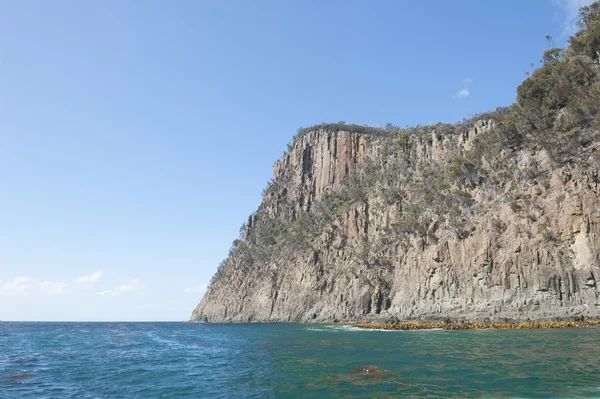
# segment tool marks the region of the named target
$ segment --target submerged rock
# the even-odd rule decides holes
[[[39,360],[38,358],[32,357],[22,357],[24,358],[19,358],[12,360],[12,363],[19,364],[31,363],[38,362]]]
[[[22,374],[12,375],[5,378],[7,382],[11,383],[17,383],[26,379],[31,378],[36,376],[36,374],[34,373],[24,373]]]
[[[376,366],[371,365],[367,365],[365,366],[361,366],[356,368],[352,370],[350,374],[352,375],[359,376],[371,376],[384,377],[389,375],[390,373],[389,371],[380,369]]]
[[[340,345],[347,344],[347,342],[342,340],[321,340],[320,343],[324,344],[333,345],[331,344]]]

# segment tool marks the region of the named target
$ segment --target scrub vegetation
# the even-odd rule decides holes
[[[384,264],[385,252],[420,237],[425,244],[434,240],[437,227],[443,225],[460,239],[472,234],[470,221],[492,203],[498,186],[506,187],[511,180],[532,181],[544,185],[548,169],[571,163],[589,162],[600,157],[600,151],[596,146],[600,124],[600,1],[580,9],[579,31],[570,38],[567,49],[549,47],[542,55],[541,66],[530,74],[517,89],[516,103],[455,123],[403,128],[389,124],[382,128],[343,123],[322,124],[300,129],[288,147],[290,151],[305,135],[315,131],[332,132],[342,131],[364,135],[379,142],[380,154],[369,159],[346,178],[340,188],[327,194],[307,210],[294,214],[291,209],[287,218],[272,218],[258,211],[252,224],[243,226],[231,250],[242,269],[256,263],[266,264],[274,256],[290,256],[297,251],[310,250],[316,238],[334,226],[351,207],[368,206],[369,200],[375,197],[397,209],[397,217],[377,242],[364,242],[356,256],[372,257],[376,254],[379,263]],[[452,157],[419,163],[419,151],[436,139],[440,141],[465,134],[473,128],[479,131],[468,151],[456,150]],[[512,212],[528,212],[529,217],[535,217],[526,196],[506,190]],[[548,154],[549,165],[532,165],[516,167],[523,152],[536,153],[542,151]],[[288,182],[283,177],[270,183],[264,193],[266,198],[281,196]],[[485,185],[489,197],[478,206],[471,193]],[[496,221],[498,230],[505,229],[501,221]],[[223,272],[221,266],[214,279]]]

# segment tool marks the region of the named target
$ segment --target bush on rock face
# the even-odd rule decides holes
[[[467,236],[469,220],[478,212],[486,211],[477,207],[470,193],[482,187],[491,192],[514,179],[541,179],[543,174],[538,165],[516,167],[519,150],[546,151],[553,166],[587,158],[594,149],[589,145],[596,141],[600,124],[600,1],[581,8],[579,25],[582,29],[570,38],[568,49],[550,48],[542,56],[543,64],[518,86],[516,103],[487,113],[480,114],[454,125],[444,124],[403,128],[389,124],[382,128],[344,123],[321,124],[299,130],[287,150],[292,150],[297,141],[310,132],[322,131],[372,135],[380,143],[378,158],[368,160],[345,178],[340,187],[324,196],[307,210],[289,212],[290,217],[277,219],[257,213],[252,229],[243,229],[230,254],[250,265],[267,263],[274,255],[309,250],[313,241],[333,226],[339,225],[348,212],[361,206],[366,207],[373,198],[395,210],[395,219],[385,230],[380,242],[365,243],[362,256],[367,260],[375,252],[403,244],[416,237],[426,240],[441,226],[462,238]],[[419,148],[432,148],[432,141],[443,142],[444,138],[457,139],[468,130],[477,128],[477,135],[468,151],[457,150],[450,159],[434,160],[419,163]],[[287,176],[283,174],[269,184],[265,192],[265,201],[286,199]],[[516,197],[508,201],[513,212],[521,212],[526,203]],[[482,129],[481,120],[494,122]]]

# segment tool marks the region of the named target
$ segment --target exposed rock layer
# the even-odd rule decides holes
[[[225,322],[312,322],[381,320],[444,319],[495,320],[503,318],[545,320],[555,318],[596,317],[600,316],[600,240],[599,176],[597,162],[572,162],[555,166],[544,151],[529,148],[510,154],[497,154],[507,159],[514,174],[493,182],[484,180],[461,188],[473,199],[473,205],[462,213],[471,215],[459,228],[433,215],[425,235],[410,234],[405,242],[384,246],[390,229],[403,213],[403,208],[385,198],[376,181],[365,201],[352,201],[337,210],[337,214],[318,235],[311,238],[309,247],[277,252],[264,261],[250,263],[234,249],[192,315],[192,321]],[[390,138],[339,131],[316,130],[302,135],[274,167],[274,179],[258,210],[247,222],[246,236],[260,220],[271,219],[290,224],[309,212],[330,193],[336,192],[352,174],[365,170],[366,165],[384,168],[389,159],[399,154],[386,151]],[[407,164],[416,170],[427,165],[449,165],[448,160],[468,154],[477,135],[490,129],[492,123],[479,123],[474,127],[449,136],[434,130],[413,142]],[[407,199],[414,196],[409,185],[403,193]]]

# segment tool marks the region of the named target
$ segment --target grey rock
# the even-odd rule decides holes
[[[310,248],[277,252],[264,264],[248,264],[243,257],[233,251],[192,314],[191,321],[220,322],[308,322],[416,320],[549,320],[557,318],[600,317],[600,288],[596,283],[600,270],[600,190],[597,161],[553,166],[545,152],[521,149],[515,158],[514,172],[524,174],[535,166],[544,178],[515,179],[508,176],[502,186],[481,182],[469,191],[475,203],[465,231],[458,231],[447,222],[433,219],[426,226],[425,236],[412,236],[406,245],[385,246],[386,229],[396,222],[403,211],[396,204],[385,201],[376,183],[369,191],[368,201],[351,203],[339,208],[337,217],[317,236],[311,238]],[[256,212],[246,224],[246,236],[264,217],[291,223],[312,209],[329,194],[339,189],[350,175],[361,172],[367,163],[378,165],[385,156],[386,138],[342,131],[315,130],[302,135],[275,166],[273,183]],[[493,123],[482,121],[469,130],[453,135],[441,135],[432,129],[431,135],[418,138],[410,158],[414,167],[445,161],[470,152],[476,135],[493,128]],[[412,195],[408,186],[404,195]],[[365,250],[365,242],[372,244]]]

